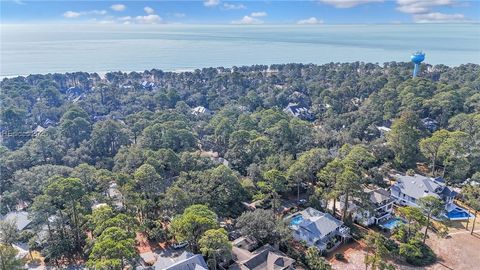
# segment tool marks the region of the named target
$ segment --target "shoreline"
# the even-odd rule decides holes
[[[83,71],[72,71],[58,72],[36,73],[27,74],[7,75],[0,75],[0,81],[6,79],[11,79],[19,77],[26,77],[34,75],[42,75],[44,76],[50,74],[63,74],[70,73],[83,72],[91,74],[97,73],[102,79],[104,79],[106,74],[112,72],[117,72],[128,73],[126,74],[133,72],[142,73],[148,70],[138,71],[133,70],[129,71],[123,71],[119,70],[113,71],[114,70],[110,71],[95,71],[91,72]],[[182,68],[178,69],[170,70],[158,69],[163,71],[164,72],[180,73],[189,72],[193,72],[197,69],[191,68]],[[153,68],[149,70],[156,69],[154,68]]]
[[[5,75],[0,75],[0,81],[6,79],[10,79],[18,77],[25,77],[35,75],[42,75],[44,76],[50,74],[61,74],[81,72],[92,74],[97,73],[103,80],[106,74],[112,72],[121,72],[127,74],[133,72],[142,73],[146,71],[150,71],[154,69],[160,70],[164,72],[178,73],[193,72],[198,69],[211,68],[215,68],[217,69],[221,67],[219,66],[215,67],[188,68],[167,69],[155,68],[145,69],[141,71],[137,70],[132,70],[124,71],[120,70],[102,71],[68,71],[58,72],[36,73],[27,74]],[[464,63],[456,65],[435,64],[425,63],[421,63],[434,67],[439,65],[443,65],[452,68],[458,67],[462,65],[472,64],[476,65],[480,65],[480,63],[471,63]],[[309,63],[294,62],[290,63],[274,63],[275,65],[296,64],[302,64],[307,65],[312,64],[320,66],[329,63],[318,64],[320,63]],[[224,68],[240,67],[244,66],[248,67],[256,65],[265,65],[260,63],[261,64],[243,65],[232,65]],[[337,64],[347,64],[357,62],[364,63],[366,64],[371,62],[357,61],[352,62],[332,62]],[[371,63],[381,66],[383,63]],[[392,61],[398,63],[411,63],[409,62],[402,62]],[[273,64],[264,64],[270,66]],[[383,64],[389,63],[388,61]]]

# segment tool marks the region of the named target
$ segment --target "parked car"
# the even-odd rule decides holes
[[[186,241],[182,242],[181,242],[173,244],[173,248],[176,249],[180,249],[186,247],[188,244],[188,242]]]

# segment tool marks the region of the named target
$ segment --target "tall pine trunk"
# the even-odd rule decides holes
[[[336,199],[334,196],[333,201],[333,210],[332,208],[333,212],[333,216],[335,216],[336,212]]]
[[[297,203],[299,203],[299,202],[300,198],[299,200],[300,192],[300,182],[298,182],[297,185]]]
[[[436,157],[434,157],[432,161],[432,174],[435,179],[436,173],[436,169],[435,171],[436,163]]]
[[[427,219],[427,221],[424,235],[423,240],[423,244],[425,244],[427,236],[428,228],[430,220],[430,214],[428,214]]]
[[[349,193],[347,191],[345,194],[344,207],[342,217],[342,221],[345,222],[348,210]]]
[[[80,240],[78,218],[77,211],[76,207],[75,202],[72,202],[73,219],[75,228],[75,235],[77,243],[76,242],[77,247],[80,247]]]
[[[468,208],[467,211],[468,215],[466,225],[466,230],[468,230],[468,228],[470,217],[470,211]]]
[[[471,234],[472,236],[474,231],[475,225],[477,214],[478,211],[476,209],[474,215],[475,215],[472,225]]]

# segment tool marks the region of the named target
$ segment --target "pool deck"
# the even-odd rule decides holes
[[[466,220],[470,218],[474,218],[474,216],[473,214],[468,212],[468,210],[460,206],[455,204],[456,208],[455,209],[451,209],[448,213],[453,212],[451,211],[463,212],[466,214],[468,213],[469,216],[455,217],[448,216],[448,214],[444,214],[443,216],[448,219],[454,221]]]
[[[406,222],[400,218],[396,217],[393,217],[388,220],[387,221],[377,225],[379,226],[379,227],[384,229],[391,230],[397,226],[401,224],[398,223],[405,224]],[[391,223],[395,223],[393,224],[390,226]]]

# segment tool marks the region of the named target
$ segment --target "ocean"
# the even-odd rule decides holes
[[[378,25],[257,25],[253,26],[231,25],[95,25],[60,24],[56,25],[36,24],[38,25],[0,25],[1,36],[0,77],[34,74],[59,73],[81,71],[102,73],[110,71],[141,71],[155,68],[167,71],[179,71],[207,67],[227,67],[257,64],[308,63],[352,62],[357,61],[380,63],[395,61],[410,61],[410,54],[420,49],[426,53],[426,63],[454,66],[467,63],[480,63],[480,24],[400,24]]]

